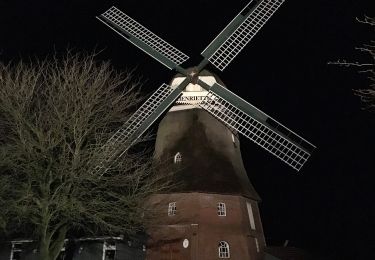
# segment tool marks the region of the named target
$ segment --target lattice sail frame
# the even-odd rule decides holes
[[[98,17],[102,22],[136,46],[169,68],[172,69],[186,61],[189,57],[185,54],[158,36],[114,6],[113,6]]]
[[[147,129],[147,128],[143,131],[138,131],[141,126],[160,105],[164,101],[170,96],[173,90],[170,86],[166,84],[162,84],[146,101],[126,122],[123,127],[118,130],[106,143],[99,151],[102,159],[94,169],[94,173],[102,172],[101,173],[106,171],[108,167],[108,164],[116,160],[124,154],[130,147]],[[173,102],[177,99],[179,95],[177,95]],[[132,135],[136,134],[136,136]]]
[[[277,10],[285,0],[263,0],[258,4],[258,0],[252,0],[232,21],[210,44],[201,54],[206,58],[216,67],[220,70],[223,71],[228,65],[250,41],[270,18]],[[240,21],[248,15],[246,19],[228,36],[227,36],[238,21]],[[219,46],[216,46],[225,38],[227,39]],[[255,7],[255,8],[251,13],[250,10]]]
[[[248,103],[229,91],[217,91],[213,87],[200,105],[204,109],[223,122],[236,130],[298,171],[310,156],[315,147],[307,141]],[[200,71],[208,61],[220,70],[224,70],[228,65],[250,41],[281,5],[286,0],[252,0],[211,43],[202,53],[204,59],[198,67]],[[170,105],[178,98],[184,87],[180,86],[178,90],[173,90],[164,83],[127,122],[122,129],[118,130],[102,148],[103,159],[95,169],[96,172],[106,170],[109,164],[127,151],[130,147],[162,113]],[[189,58],[189,57],[159,37],[115,7],[110,8],[97,18],[127,40],[157,60],[170,69],[175,69],[185,75],[186,70],[178,66]],[[237,101],[241,102],[242,106],[236,106]],[[185,86],[190,82],[185,81]]]
[[[199,105],[205,110],[224,123],[236,130],[240,133],[296,170],[299,171],[310,156],[315,147],[307,141],[299,136],[276,121],[267,116],[276,127],[282,127],[284,132],[289,132],[290,137],[288,137],[288,133],[281,133],[277,129],[258,119],[256,117],[244,112],[216,93],[210,90],[206,97]],[[309,147],[305,149],[302,145]],[[259,109],[256,113],[262,112]],[[249,106],[253,107],[252,105],[248,104]]]

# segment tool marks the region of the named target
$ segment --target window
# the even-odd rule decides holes
[[[115,242],[104,242],[103,245],[103,255],[102,259],[105,260],[113,260],[115,259],[116,251],[116,246]]]
[[[225,203],[221,202],[217,203],[217,206],[218,216],[226,216],[226,207]]]
[[[61,250],[59,256],[58,254],[57,260],[65,260],[66,256],[66,254],[65,245]]]
[[[251,229],[255,230],[255,224],[254,217],[251,204],[250,202],[247,202],[247,207],[249,218]]]
[[[64,245],[61,250],[59,256],[58,254],[57,260],[65,260],[66,258],[66,254],[67,256],[66,252],[65,243],[68,241],[66,240],[65,239]]]
[[[220,241],[218,248],[219,254],[219,258],[230,258],[230,253],[229,244],[225,241]]]
[[[170,204],[169,202],[168,211],[168,216],[174,216],[176,213],[176,202],[171,202]]]
[[[21,256],[22,248],[22,243],[12,242],[12,246],[10,260],[19,260]]]
[[[174,162],[175,164],[183,162],[182,161],[182,157],[181,153],[178,152],[174,157]]]

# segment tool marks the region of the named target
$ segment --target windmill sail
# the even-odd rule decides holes
[[[233,128],[287,164],[296,170],[299,171],[316,147],[287,128],[261,111],[222,86],[216,83],[211,88],[204,101],[199,105],[204,109],[223,122]]]
[[[136,46],[169,68],[177,70],[186,77],[175,89],[164,84],[146,101],[126,123],[122,129],[118,130],[102,148],[101,154],[103,158],[95,169],[96,172],[105,171],[111,163],[122,155],[179,96],[189,83],[199,84],[209,92],[200,105],[201,107],[223,122],[236,130],[290,166],[299,171],[316,147],[261,111],[225,88],[216,83],[209,85],[198,78],[197,83],[195,77],[209,61],[220,70],[224,70],[228,65],[250,41],[284,2],[286,0],[251,0],[247,5],[210,44],[202,53],[203,61],[191,73],[179,66],[189,57],[159,37],[115,7],[109,9],[97,18],[102,22]]]
[[[216,67],[220,70],[223,71],[228,65],[250,41],[282,4],[286,0],[251,0],[249,3],[208,46],[201,54],[207,59]]]
[[[99,173],[103,174],[115,160],[123,155],[130,147],[157,119],[166,109],[174,103],[188,83],[188,80],[184,80],[180,85],[173,89],[168,85],[164,84],[157,89],[146,101],[128,120],[121,129],[118,130],[106,143],[100,150],[99,153],[102,157],[94,169],[94,173]]]
[[[113,6],[102,14],[97,17],[100,21],[119,34],[127,40],[170,69],[174,69],[189,58],[188,56],[161,38],[121,11]]]

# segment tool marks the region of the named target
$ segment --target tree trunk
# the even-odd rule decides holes
[[[59,255],[60,254],[65,242],[65,239],[67,231],[67,225],[63,225],[57,232],[56,238],[52,240],[50,246],[50,258],[47,260],[56,260]]]
[[[46,237],[42,235],[40,238],[39,247],[39,254],[40,260],[56,260],[60,253],[62,248],[63,248],[67,231],[67,227],[68,226],[64,225],[62,227],[57,230],[55,235],[54,238],[50,239],[51,235],[50,233],[46,233]]]
[[[40,229],[39,234],[39,248],[40,260],[51,260],[49,256],[51,255],[49,255],[50,241],[51,243],[50,237],[48,233],[49,222],[48,207],[46,207],[44,202],[42,209],[42,213]]]
[[[49,258],[51,257],[50,256],[49,251],[50,243],[46,241],[46,238],[41,238],[40,241],[39,250],[40,260],[53,260]]]

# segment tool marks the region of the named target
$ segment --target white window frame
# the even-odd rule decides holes
[[[246,202],[249,218],[250,224],[251,229],[254,230],[256,229],[255,225],[255,221],[253,212],[251,203],[250,202]]]
[[[174,163],[177,164],[182,162],[182,156],[180,152],[177,152],[174,157]]]
[[[116,257],[116,246],[115,242],[110,243],[106,241],[103,244],[103,251],[102,260],[105,260],[106,258],[106,252],[109,251],[115,251],[115,259]]]
[[[218,250],[219,258],[221,259],[226,258],[230,258],[230,250],[229,243],[225,241],[220,241],[218,246]]]
[[[176,210],[177,210],[176,206],[176,202],[170,202],[168,206],[168,216],[172,216],[176,215]]]
[[[226,216],[226,204],[223,202],[218,202],[217,205],[217,212],[218,216]]]
[[[14,254],[18,252],[22,252],[22,247],[23,243],[21,242],[12,242],[11,254],[10,255],[10,260],[14,260]]]

